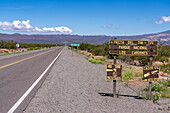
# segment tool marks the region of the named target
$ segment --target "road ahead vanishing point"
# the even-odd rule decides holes
[[[20,112],[26,107],[30,100],[33,96],[44,80],[45,78],[48,74],[50,68],[61,53],[63,49],[63,47],[57,47],[55,48],[47,49],[35,52],[29,52],[25,54],[19,55],[19,54],[15,56],[8,58],[3,57],[5,58],[0,59],[0,113],[4,113],[9,112],[9,113],[14,112]]]

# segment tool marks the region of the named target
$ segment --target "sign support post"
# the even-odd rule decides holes
[[[17,51],[20,45],[17,43],[16,45],[16,49]]]
[[[79,55],[79,50],[77,45],[77,52]]]
[[[152,86],[152,82],[149,82],[149,90],[148,94],[149,100],[152,100],[152,91],[151,90]],[[152,62],[153,58],[154,57],[150,56],[150,66],[152,66]]]
[[[76,45],[77,50],[76,55],[78,53],[79,55],[79,48],[80,44],[76,43],[72,43],[74,44],[71,44],[72,48],[72,57],[73,55],[73,45],[75,47]]]
[[[73,46],[71,46],[72,54],[73,57]]]
[[[116,80],[113,80],[113,96],[115,99],[116,95]],[[114,59],[113,63],[116,64],[116,55],[114,55]]]

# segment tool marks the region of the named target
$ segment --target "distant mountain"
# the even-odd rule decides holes
[[[13,40],[20,43],[40,43],[57,44],[63,44],[65,41],[68,42],[72,43],[77,42],[82,43],[82,42],[86,43],[97,44],[101,44],[110,40],[111,39],[117,38],[119,40],[158,40],[160,44],[163,43],[167,43],[165,44],[170,45],[170,30],[164,32],[149,34],[140,35],[130,36],[114,36],[96,35],[64,35],[66,34],[60,35],[34,35],[18,34],[19,33],[13,34],[4,34],[0,33],[0,40],[5,40],[5,41],[9,40]]]

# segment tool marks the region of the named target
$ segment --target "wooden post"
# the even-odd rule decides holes
[[[113,80],[113,96],[115,99],[116,95],[116,80]],[[114,62],[112,63],[116,64],[116,55],[114,55]]]
[[[152,86],[152,82],[149,82],[149,86],[148,97],[149,100],[152,100],[152,91],[151,90]],[[154,57],[150,56],[150,66],[152,66],[152,62],[153,58]]]
[[[149,82],[149,92],[148,96],[149,100],[152,100],[152,91],[151,90],[152,86],[152,82]]]

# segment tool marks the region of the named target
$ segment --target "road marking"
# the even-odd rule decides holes
[[[8,112],[9,113],[13,113],[21,103],[27,96],[37,84],[46,73],[49,69],[51,67],[61,54],[64,49],[64,47],[62,50],[57,56],[46,69],[41,75],[32,85],[24,94],[13,106]]]
[[[9,66],[16,64],[29,59],[39,56],[54,50],[54,49],[47,51],[33,56],[25,58],[26,59],[22,59],[18,61],[5,65],[0,67],[0,69],[2,69]]]

